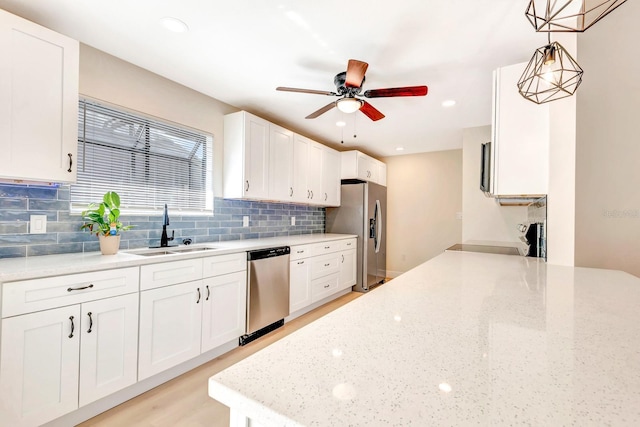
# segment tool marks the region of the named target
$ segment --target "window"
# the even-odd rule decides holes
[[[212,215],[213,209],[212,168],[212,136],[152,118],[117,109],[82,98],[79,105],[78,160],[77,184],[71,184],[71,209],[75,212],[83,210],[89,203],[101,201],[105,191],[115,191],[121,196],[121,205],[130,214],[147,214],[160,212],[166,203],[171,210],[184,214]]]

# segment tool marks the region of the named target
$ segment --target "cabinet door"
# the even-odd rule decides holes
[[[378,179],[377,183],[380,185],[385,186],[387,185],[387,168],[386,164],[382,162],[378,162]]]
[[[358,152],[357,160],[358,166],[358,178],[363,180],[377,182],[378,176],[378,168],[376,160],[362,153]]]
[[[30,426],[39,425],[77,409],[78,405],[79,346],[80,340],[80,305],[71,306],[2,319],[2,342],[0,352],[0,417],[2,425],[13,426]]]
[[[341,184],[340,180],[341,166],[341,160],[340,153],[335,150],[326,147],[323,149],[322,166],[322,197],[321,204],[328,206],[340,206],[340,194]]]
[[[79,406],[83,406],[135,383],[137,378],[138,315],[138,293],[134,293],[81,304],[81,319],[80,378]]]
[[[492,157],[493,157],[491,183],[493,195],[542,195],[548,193],[548,161],[550,130],[549,132],[549,104],[538,105],[525,99],[519,94],[516,84],[527,64],[522,63],[497,69],[494,75],[494,104]]]
[[[269,181],[269,123],[255,116],[245,113],[245,144],[244,159],[245,165],[244,169],[245,173],[245,197],[250,198],[263,199],[268,197]]]
[[[3,65],[0,69],[0,150],[2,157],[1,178],[18,179],[51,182],[76,182],[77,125],[79,58],[79,43],[74,40],[16,16],[0,10],[0,50],[3,54]]]
[[[188,360],[200,354],[202,304],[204,297],[202,290],[202,281],[200,280],[141,292],[140,297],[139,368],[138,380],[142,380]]]
[[[296,202],[304,203],[308,202],[308,168],[309,150],[312,143],[310,140],[297,134],[294,135],[293,156],[293,201]]]
[[[311,296],[311,269],[310,271],[311,263],[309,259],[299,259],[290,263],[290,313],[292,313],[308,306],[312,303]]]
[[[208,351],[239,337],[245,333],[246,317],[246,271],[233,273],[209,278],[203,280],[204,291],[202,330],[202,352]]]
[[[314,204],[322,204],[322,161],[323,145],[313,142],[309,146],[307,161],[307,203]]]
[[[349,288],[356,284],[356,249],[352,249],[350,250],[344,251],[340,254],[339,275],[339,288],[344,289]]]
[[[293,161],[294,151],[294,139],[293,132],[287,130],[281,127],[271,124],[270,127],[269,152],[269,198],[274,200],[285,201],[293,201],[294,193],[293,187],[294,177],[294,165]]]

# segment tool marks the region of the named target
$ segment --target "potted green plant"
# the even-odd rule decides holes
[[[89,205],[87,210],[83,211],[81,214],[85,222],[81,227],[82,230],[87,230],[98,235],[100,242],[100,250],[103,255],[109,255],[116,254],[119,248],[120,242],[120,231],[132,229],[131,225],[123,225],[119,219],[120,215],[120,197],[116,192],[110,191],[104,194],[102,203],[97,204],[93,203]]]

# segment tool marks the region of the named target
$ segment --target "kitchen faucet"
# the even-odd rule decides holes
[[[175,230],[172,231],[172,236],[168,239],[166,227],[170,224],[169,220],[167,204],[165,204],[164,207],[163,222],[163,226],[161,238],[160,247],[169,247],[168,242],[174,240]]]

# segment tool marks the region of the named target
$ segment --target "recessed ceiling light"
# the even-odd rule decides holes
[[[187,24],[180,20],[176,18],[170,17],[163,17],[160,21],[164,28],[168,30],[176,33],[180,33],[187,32],[189,28],[188,28]]]
[[[396,147],[396,151],[403,151],[404,149],[404,147]]]
[[[346,126],[346,122],[342,121],[337,121],[336,124],[337,125],[335,126],[342,127]]]
[[[456,101],[454,100],[446,100],[442,102],[442,106],[445,107],[451,107],[455,105],[456,103]]]

